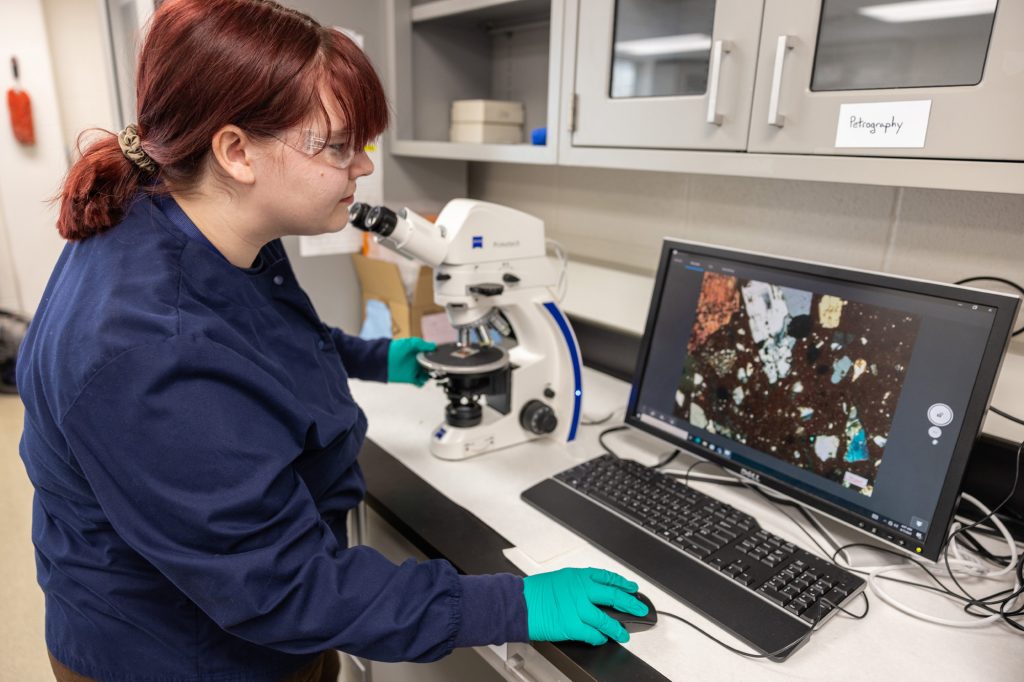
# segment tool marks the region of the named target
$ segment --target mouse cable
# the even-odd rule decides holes
[[[995,276],[973,276],[954,282],[955,285],[962,285],[973,282],[982,281],[998,282],[1017,290],[1024,297],[1024,287],[1008,279]],[[1014,337],[1024,333],[1024,325],[1016,330],[1013,331],[1011,335]]]
[[[806,643],[816,631],[820,628],[823,623],[820,619],[822,606],[826,604],[857,620],[865,618],[870,610],[870,605],[866,593],[860,592],[865,601],[864,613],[856,614],[826,599],[818,600],[818,616],[810,629],[795,641],[775,651],[767,653],[753,653],[731,646],[685,618],[671,612],[656,610],[657,614],[675,619],[687,625],[714,642],[726,649],[738,655],[751,659],[765,658],[779,662],[779,656],[793,650]]]

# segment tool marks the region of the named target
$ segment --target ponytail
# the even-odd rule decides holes
[[[321,121],[324,132],[330,132],[330,118],[321,93],[334,100],[343,115],[347,132],[359,149],[382,133],[389,123],[389,109],[382,85],[368,57],[350,38],[272,0],[165,0],[155,12],[139,56],[136,77],[137,121],[142,134],[131,125],[118,135],[108,133],[87,148],[69,170],[60,193],[59,233],[67,240],[82,240],[118,225],[138,192],[196,188],[207,168],[213,135],[226,124],[238,124],[254,139],[266,140],[312,117]]]
[[[82,240],[111,228],[119,222],[147,173],[125,156],[116,134],[107,132],[104,137],[85,148],[66,176],[59,196],[60,206],[57,228],[63,238],[73,241]]]

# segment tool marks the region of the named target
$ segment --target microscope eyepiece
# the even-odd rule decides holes
[[[359,229],[365,231],[368,229],[365,224],[365,221],[367,214],[370,210],[370,206],[363,202],[357,202],[352,204],[348,211],[350,224]]]
[[[398,217],[396,213],[384,206],[375,206],[367,212],[364,221],[365,229],[375,233],[384,238],[389,237],[395,229],[398,222]]]

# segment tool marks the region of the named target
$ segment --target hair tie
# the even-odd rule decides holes
[[[154,161],[142,148],[136,124],[133,123],[128,125],[117,135],[120,147],[124,156],[140,169],[151,174],[157,172],[157,167]]]

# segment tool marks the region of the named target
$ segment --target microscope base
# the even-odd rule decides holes
[[[502,419],[492,424],[467,428],[452,427],[445,422],[435,428],[429,446],[430,453],[440,459],[453,461],[469,459],[486,453],[527,442],[542,437],[525,431],[514,419]]]

